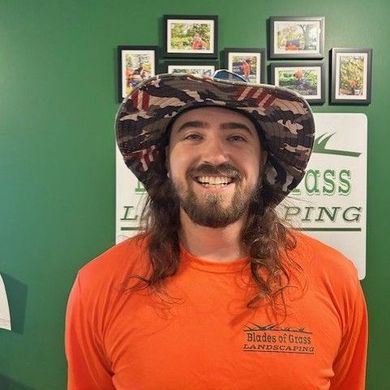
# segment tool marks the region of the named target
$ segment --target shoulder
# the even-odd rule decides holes
[[[297,245],[292,255],[293,260],[301,267],[309,288],[333,297],[351,302],[361,289],[356,267],[353,262],[336,249],[320,241],[302,233],[294,233],[297,240]]]
[[[313,269],[320,273],[325,272],[335,274],[340,277],[346,276],[357,277],[357,271],[354,263],[338,250],[314,238],[299,232],[293,232],[297,242],[297,246],[295,252],[297,259],[302,265]]]
[[[325,303],[329,307],[333,308],[337,314],[343,329],[351,322],[356,310],[365,311],[365,302],[363,292],[358,277],[356,268],[352,261],[345,257],[342,253],[318,240],[301,233],[295,234],[297,241],[297,246],[292,255],[293,260],[298,264],[302,270],[303,284],[311,296],[313,296]]]
[[[128,280],[130,275],[145,275],[148,266],[148,262],[146,254],[146,236],[140,235],[133,238],[128,239],[114,246],[86,264],[79,270],[77,278],[79,284],[84,290],[101,291],[101,289],[105,289],[122,285]]]

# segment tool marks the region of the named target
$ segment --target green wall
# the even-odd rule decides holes
[[[390,388],[389,364],[390,296],[387,278],[390,268],[387,246],[390,213],[387,200],[390,189],[390,176],[387,171],[390,166],[388,119],[390,108],[388,99],[389,73],[390,3],[386,0],[326,0],[322,1],[296,0],[258,0],[234,1],[200,0],[189,2],[174,0],[139,1],[119,0],[0,0],[0,269],[8,289],[14,327],[12,333],[0,329],[0,388],[52,390],[65,388],[66,370],[63,349],[64,315],[67,296],[76,272],[82,265],[114,243],[114,151],[113,120],[117,107],[117,93],[116,46],[122,44],[147,45],[162,44],[162,14],[219,14],[219,47],[267,47],[266,22],[269,16],[288,15],[326,16],[326,51],[333,47],[370,47],[374,48],[373,69],[373,93],[371,106],[315,106],[314,112],[365,112],[369,119],[367,276],[363,284],[369,307],[371,332],[370,336],[368,390]]]

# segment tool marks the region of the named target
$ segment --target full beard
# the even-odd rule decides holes
[[[185,190],[177,183],[173,183],[174,190],[181,207],[192,221],[199,225],[214,228],[222,228],[234,223],[244,216],[247,212],[251,203],[254,199],[256,195],[256,188],[244,188],[241,186],[242,178],[238,171],[233,167],[227,164],[223,164],[215,168],[209,165],[206,167],[203,165],[195,169],[189,171],[186,176],[187,180],[187,190]],[[235,190],[229,202],[224,198],[231,195],[221,194],[209,194],[201,197],[197,195],[193,189],[193,176],[202,174],[223,174],[235,176],[234,186],[235,184]]]

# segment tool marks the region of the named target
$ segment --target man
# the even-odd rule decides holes
[[[244,58],[241,65],[241,71],[242,75],[246,81],[250,82],[249,78],[251,70],[251,59],[249,58]]]
[[[314,136],[314,120],[308,104],[293,92],[279,88],[215,80],[187,75],[162,75],[150,79],[139,85],[121,105],[116,121],[117,141],[127,165],[148,190],[149,199],[144,219],[147,223],[145,233],[116,246],[85,266],[78,274],[68,305],[66,331],[66,350],[69,367],[68,389],[328,389],[364,389],[367,331],[366,307],[354,266],[339,253],[315,240],[286,227],[274,209],[302,178],[310,155]]]
[[[193,36],[191,46],[193,50],[200,50],[207,49],[207,43],[204,41],[202,39],[199,33],[195,33]]]

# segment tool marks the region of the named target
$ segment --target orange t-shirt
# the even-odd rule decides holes
[[[267,390],[320,389],[360,390],[365,388],[365,376],[367,333],[367,315],[364,299],[354,266],[337,251],[303,235],[298,235],[298,246],[291,255],[302,268],[292,287],[285,290],[287,315],[283,321],[278,323],[267,306],[261,305],[255,309],[246,308],[246,304],[253,295],[246,258],[231,263],[211,262],[196,258],[182,248],[179,271],[166,282],[167,295],[159,295],[146,289],[136,291],[123,289],[133,280],[128,276],[144,274],[148,266],[144,239],[130,239],[112,248],[82,268],[77,277],[69,299],[66,324],[66,353],[68,361],[68,390],[114,389],[131,390],[263,389]]]

